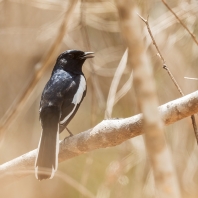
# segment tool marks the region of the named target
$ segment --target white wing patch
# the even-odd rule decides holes
[[[72,103],[75,105],[71,112],[61,121],[60,120],[60,124],[64,124],[69,118],[73,113],[75,110],[77,106],[81,101],[83,96],[83,94],[86,88],[86,83],[85,79],[83,75],[81,75],[80,80],[79,86],[77,91],[73,98]]]

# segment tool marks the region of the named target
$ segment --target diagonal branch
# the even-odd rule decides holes
[[[82,154],[98,149],[102,148],[111,147],[118,145],[127,140],[135,137],[143,133],[142,128],[143,124],[142,116],[143,115],[139,114],[132,117],[127,118],[123,119],[105,120],[98,124],[94,128],[71,137],[60,142],[59,163]],[[198,113],[198,91],[197,91],[178,99],[165,104],[159,107],[160,115],[165,124],[168,125],[187,117],[193,114]],[[32,174],[34,167],[34,163],[36,154],[36,150],[33,150],[4,164],[0,165],[0,186],[8,184],[28,175]]]
[[[13,122],[18,115],[21,111],[28,100],[32,92],[43,75],[47,69],[52,63],[56,56],[63,39],[68,28],[67,27],[68,22],[78,0],[74,0],[70,5],[65,13],[65,15],[63,19],[63,21],[58,32],[58,34],[54,42],[49,50],[43,60],[39,65],[40,66],[36,72],[33,78],[28,87],[22,95],[19,100],[17,104],[12,107],[6,114],[6,115],[3,119],[3,120],[0,124],[0,137],[2,138],[5,132]]]
[[[181,20],[177,15],[170,7],[166,2],[165,0],[162,0],[163,3],[167,8],[175,17],[184,28],[185,30],[186,28],[186,30],[190,35],[196,44],[198,45],[198,39],[197,41],[196,37],[188,28]]]
[[[138,13],[138,15],[146,25],[147,29],[152,40],[153,44],[155,47],[161,60],[163,65],[163,69],[165,69],[173,82],[177,89],[181,95],[182,96],[184,96],[184,94],[179,85],[174,77],[172,73],[168,67],[164,58],[158,47],[158,46],[155,40],[151,31],[150,26],[148,20],[148,19],[149,18],[145,19],[141,16]],[[196,123],[195,116],[193,115],[191,115],[191,118],[194,131],[195,137],[198,145],[198,131]],[[161,1],[165,2],[163,0]]]
[[[165,69],[173,82],[179,92],[183,97],[184,95],[184,94],[181,89],[177,82],[172,73],[168,67],[164,58],[161,52],[160,51],[158,46],[151,31],[150,26],[148,20],[148,16],[147,19],[145,19],[141,16],[138,13],[138,15],[145,24],[147,28],[149,34],[152,40],[153,44],[155,47],[161,60],[163,65],[163,69]]]

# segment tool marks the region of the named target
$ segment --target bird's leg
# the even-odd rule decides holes
[[[70,135],[69,137],[73,136],[72,132],[66,127],[65,127],[68,132]]]
[[[68,132],[70,135],[69,136],[64,138],[64,141],[68,138],[73,136],[72,132],[66,127],[65,128]]]

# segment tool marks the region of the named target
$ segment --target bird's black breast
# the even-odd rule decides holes
[[[57,71],[53,73],[50,79],[46,85],[42,94],[40,106],[40,113],[43,109],[48,108],[52,107],[50,106],[55,106],[59,108],[60,112],[60,124],[61,124],[65,126],[71,119],[76,112],[86,93],[86,82],[84,76],[81,74],[75,74],[62,70],[57,70]]]
[[[41,109],[48,106],[57,106],[61,109],[63,102],[69,104],[72,100],[78,88],[80,81],[80,75],[73,74],[69,72],[67,72],[63,70],[59,70],[55,72],[54,72],[50,79],[46,85],[44,89],[42,94],[41,101],[40,105]]]

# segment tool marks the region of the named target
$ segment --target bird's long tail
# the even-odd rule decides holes
[[[49,179],[53,178],[54,174],[57,169],[58,165],[58,161],[59,143],[59,111],[54,107],[55,108],[49,107],[51,108],[47,108],[42,111],[41,112],[40,117],[42,125],[43,131],[42,129],[40,141],[38,147],[38,153],[36,158],[35,167],[35,175],[38,180]]]

